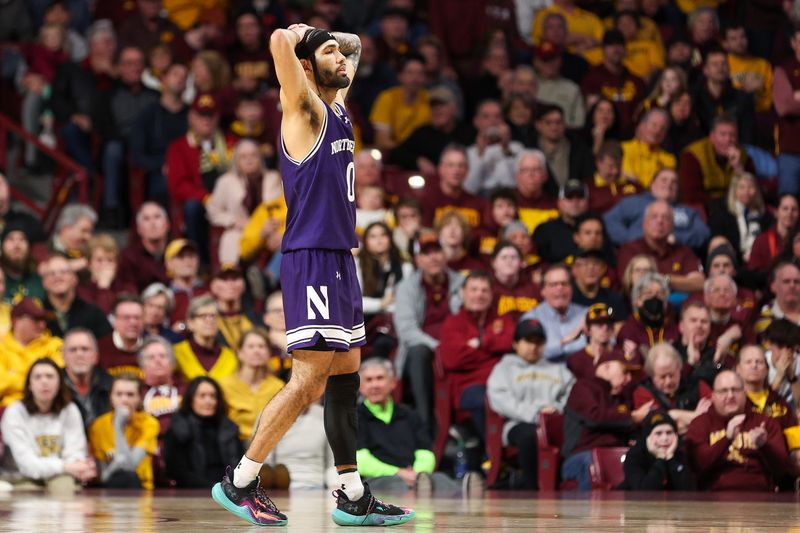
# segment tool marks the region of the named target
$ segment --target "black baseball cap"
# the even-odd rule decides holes
[[[543,343],[546,341],[546,334],[540,322],[534,319],[528,319],[518,323],[515,329],[514,336],[514,342],[524,339],[532,342]]]

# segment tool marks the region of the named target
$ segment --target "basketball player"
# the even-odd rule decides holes
[[[239,464],[211,489],[213,498],[230,512],[256,525],[284,525],[288,521],[259,487],[258,474],[264,460],[298,416],[311,403],[324,394],[324,423],[342,487],[334,492],[338,502],[332,518],[339,525],[396,525],[414,518],[414,512],[378,501],[361,481],[356,465],[357,401],[359,382],[360,346],[366,343],[360,292],[350,249],[357,246],[355,227],[355,177],[353,129],[343,104],[359,61],[361,46],[359,38],[353,34],[333,33],[299,24],[274,31],[269,43],[279,81],[282,111],[280,163],[288,212],[283,240],[281,274],[288,346],[293,358],[291,380],[264,408],[252,442]]]

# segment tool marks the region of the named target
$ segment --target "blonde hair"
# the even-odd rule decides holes
[[[755,191],[755,195],[750,204],[744,207],[754,210],[761,214],[765,214],[765,204],[763,198],[757,179],[752,173],[746,172],[742,172],[734,175],[728,188],[726,206],[731,215],[736,213],[736,188],[741,180],[750,180],[754,186]]]
[[[100,233],[91,238],[88,245],[88,259],[91,260],[95,252],[99,250],[106,252],[112,255],[117,259],[119,258],[119,247],[115,239],[110,234],[104,233]]]
[[[204,50],[196,54],[194,59],[202,62],[208,70],[212,81],[211,91],[218,91],[226,86],[230,83],[231,75],[231,71],[230,66],[224,56],[218,52],[213,50]]]
[[[623,274],[622,285],[623,291],[626,296],[630,296],[633,289],[633,270],[636,263],[640,261],[647,261],[650,265],[652,269],[651,272],[657,272],[657,265],[652,256],[644,254],[640,254],[634,256],[629,262],[625,269]]]

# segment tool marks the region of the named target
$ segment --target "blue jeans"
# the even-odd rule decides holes
[[[67,153],[90,174],[90,182],[95,171],[95,167],[92,156],[91,149],[91,138],[89,133],[85,132],[73,122],[68,122],[61,130],[61,137],[65,145]]]
[[[103,198],[103,207],[108,210],[119,208],[120,192],[120,188],[123,182],[124,174],[124,164],[126,151],[124,142],[120,140],[112,140],[107,142],[103,148],[102,161],[102,168],[104,177]]]
[[[147,174],[147,198],[158,203],[168,211],[169,211],[169,195],[166,177],[160,172],[152,172]]]
[[[591,490],[591,480],[589,468],[592,462],[591,451],[582,451],[572,455],[563,462],[561,470],[561,476],[563,481],[574,480],[578,481],[578,490],[583,491]]]
[[[800,190],[800,154],[780,154],[778,157],[778,195],[786,193],[797,195]]]
[[[485,405],[486,385],[473,385],[468,387],[464,390],[460,399],[460,408],[471,412],[473,422],[481,437],[485,442]]]

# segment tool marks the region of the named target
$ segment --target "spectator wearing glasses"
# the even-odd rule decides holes
[[[193,298],[189,303],[187,323],[190,337],[174,346],[178,372],[186,384],[196,377],[207,375],[215,379],[221,379],[234,373],[237,367],[237,358],[233,351],[217,342],[219,312],[214,297],[208,294]]]

